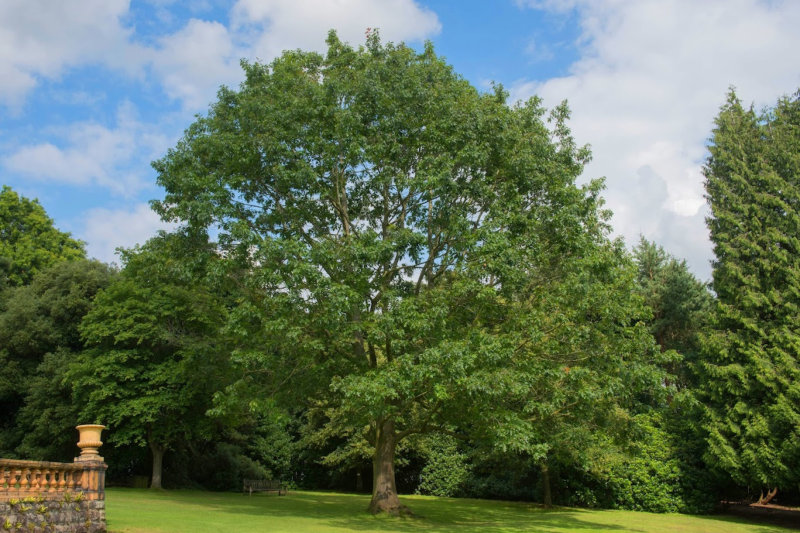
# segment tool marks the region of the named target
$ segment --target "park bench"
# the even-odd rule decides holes
[[[286,494],[286,490],[281,481],[275,480],[254,480],[244,479],[243,492],[248,492],[250,496],[254,492],[269,492],[271,491],[276,492],[280,495]]]

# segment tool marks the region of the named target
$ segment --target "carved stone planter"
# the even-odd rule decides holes
[[[102,462],[103,458],[98,454],[98,448],[103,444],[101,440],[101,433],[105,426],[93,424],[75,426],[79,433],[79,441],[77,445],[81,450],[80,456],[74,460],[83,462],[88,461],[93,461]]]

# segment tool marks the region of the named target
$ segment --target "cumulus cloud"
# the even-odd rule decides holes
[[[147,161],[164,152],[170,141],[154,126],[141,123],[136,117],[135,109],[128,103],[119,108],[116,127],[111,128],[92,122],[78,123],[56,133],[59,143],[45,142],[22,146],[2,160],[3,166],[11,172],[34,180],[84,186],[98,185],[122,196],[131,196],[150,185],[137,165],[142,158]]]
[[[323,50],[328,29],[336,29],[342,39],[355,43],[363,42],[366,27],[380,28],[383,39],[391,41],[412,41],[434,36],[440,29],[440,23],[433,12],[420,6],[412,0],[341,0],[321,2],[316,0],[239,0],[231,10],[231,24],[226,26],[216,21],[191,20],[181,29],[160,39],[145,55],[168,96],[179,101],[186,110],[201,111],[212,101],[220,85],[235,86],[242,77],[239,61],[243,58],[268,62],[287,49]]]
[[[247,54],[246,50],[234,45],[233,37],[226,27],[218,22],[209,22],[196,19],[191,19],[184,28],[159,40],[159,48],[151,54],[153,67],[160,78],[165,91],[171,98],[180,100],[185,108],[195,110],[201,109],[211,101],[220,85],[231,85],[241,78],[240,59]]]
[[[152,211],[147,203],[141,203],[130,207],[117,210],[102,208],[91,209],[84,214],[84,228],[77,232],[77,236],[87,243],[87,252],[89,256],[108,263],[117,262],[115,251],[117,247],[130,248],[138,244],[143,244],[159,230],[169,230],[174,229],[176,225],[163,222],[156,213]]]
[[[520,79],[512,87],[512,96],[521,99],[538,93],[550,107],[567,98],[573,111],[572,129],[578,141],[592,143],[594,159],[585,172],[586,177],[607,176],[607,204],[615,212],[614,227],[632,244],[638,241],[639,232],[664,246],[673,254],[686,259],[695,272],[704,279],[710,276],[711,251],[704,222],[705,205],[701,169],[706,154],[705,143],[729,85],[735,86],[740,97],[759,106],[773,103],[779,95],[793,92],[800,84],[800,31],[800,3],[747,0],[711,0],[699,3],[692,0],[518,0],[518,5],[577,15],[582,32],[577,45],[581,56],[570,68],[567,76],[548,80]]]
[[[67,67],[85,64],[100,63],[119,69],[130,71],[140,67],[139,61],[140,49],[129,41],[133,29],[123,26],[122,19],[128,11],[129,0],[83,0],[79,2],[54,2],[47,0],[3,0],[0,4],[0,101],[13,108],[21,105],[27,92],[36,86],[40,78],[58,78]]]
[[[138,43],[135,27],[124,24],[130,14],[129,0],[86,0],[79,2],[53,2],[45,0],[4,0],[0,5],[0,102],[15,110],[19,109],[29,91],[35,88],[40,79],[56,79],[70,68],[96,64],[135,75],[146,82],[146,71],[151,71],[168,96],[180,102],[185,110],[200,111],[212,100],[220,84],[234,85],[241,77],[239,62],[242,57],[269,61],[286,49],[323,49],[325,35],[330,28],[336,29],[343,39],[356,43],[363,42],[366,27],[379,27],[385,40],[418,40],[433,36],[441,29],[436,14],[411,0],[240,0],[232,7],[229,26],[216,21],[192,19],[182,28],[147,45]],[[169,18],[170,2],[156,2],[160,16]]]
[[[255,55],[265,61],[275,57],[287,49],[323,50],[327,30],[335,29],[343,40],[356,44],[363,42],[365,30],[369,27],[380,29],[382,39],[389,41],[414,41],[431,37],[440,31],[441,25],[435,13],[412,0],[333,0],[322,2],[311,0],[239,0],[232,10],[234,25],[238,30],[244,32],[249,30],[254,32],[252,50]]]
[[[235,86],[243,76],[238,62],[243,58],[268,62],[287,49],[307,49],[323,50],[328,29],[336,29],[342,39],[355,43],[363,42],[366,27],[379,27],[385,41],[418,40],[435,35],[440,29],[439,20],[433,12],[419,6],[412,0],[341,0],[321,2],[317,0],[239,0],[231,10],[231,25],[225,26],[219,22],[191,19],[182,29],[163,37],[144,54],[168,96],[180,102],[185,110],[201,111],[212,101],[220,85]]]

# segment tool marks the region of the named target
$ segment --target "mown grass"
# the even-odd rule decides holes
[[[560,533],[597,531],[604,532],[673,533],[759,533],[792,531],[773,526],[751,524],[732,517],[642,513],[638,512],[565,508],[545,510],[533,504],[479,500],[408,496],[400,499],[412,509],[416,516],[411,518],[374,517],[365,512],[369,498],[363,495],[315,492],[291,492],[287,495],[219,493],[192,491],[158,491],[127,489],[107,489],[107,510],[108,530],[113,533],[182,533],[227,532],[316,533],[355,531],[364,533],[375,532],[419,533],[426,532],[456,532],[509,533],[532,532]]]

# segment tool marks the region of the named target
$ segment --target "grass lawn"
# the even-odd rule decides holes
[[[249,495],[192,491],[152,491],[141,489],[107,489],[107,526],[111,533],[137,533],[152,532],[181,533],[226,532],[315,533],[355,531],[362,532],[459,532],[511,533],[522,532],[570,532],[711,533],[759,533],[791,531],[773,526],[755,525],[730,517],[710,516],[704,517],[669,514],[665,515],[622,511],[605,511],[562,508],[546,510],[532,504],[493,501],[412,496],[400,498],[418,515],[412,518],[373,517],[365,512],[369,499],[367,495],[313,492],[291,492],[285,496],[262,494]]]

